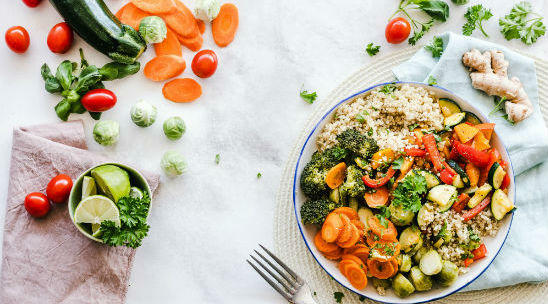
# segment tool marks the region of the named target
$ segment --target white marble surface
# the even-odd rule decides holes
[[[358,67],[394,50],[405,48],[406,44],[391,46],[384,41],[384,28],[388,18],[396,8],[398,0],[332,0],[312,1],[298,0],[236,1],[240,14],[240,28],[234,42],[228,48],[220,49],[213,44],[208,25],[204,46],[217,52],[221,64],[213,78],[198,81],[203,85],[204,95],[192,104],[175,104],[163,99],[160,84],[147,81],[141,73],[127,79],[105,84],[120,98],[117,106],[102,117],[118,120],[121,126],[121,140],[115,147],[106,149],[93,142],[91,135],[93,121],[84,115],[89,147],[92,151],[105,152],[159,173],[159,161],[164,151],[174,149],[181,151],[189,161],[189,170],[183,177],[176,179],[163,178],[159,194],[156,198],[150,220],[151,232],[136,256],[127,303],[283,303],[282,299],[270,289],[244,261],[259,242],[271,247],[275,197],[285,159],[305,120],[315,106],[300,100],[298,93],[301,86],[318,92],[319,100]],[[32,44],[25,55],[17,55],[0,45],[0,86],[3,95],[0,131],[0,223],[4,220],[11,140],[11,129],[15,126],[58,121],[52,108],[59,98],[44,91],[39,69],[43,61],[55,67],[63,59],[78,59],[77,48],[83,46],[90,63],[103,64],[108,60],[78,39],[70,52],[62,56],[50,53],[45,42],[48,30],[61,19],[46,0],[37,9],[29,9],[18,0],[12,1],[0,11],[0,28],[3,32],[10,26],[23,24],[29,31]],[[141,98],[151,101],[159,108],[159,122],[147,129],[141,129],[132,124],[129,118],[129,107]],[[485,26],[492,40],[547,59],[548,37],[543,37],[534,46],[528,47],[518,41],[506,42],[498,31],[497,19],[493,17]],[[169,142],[161,132],[161,121],[172,115],[181,115],[187,123],[187,132],[179,142]],[[465,8],[451,5],[451,18],[447,23],[435,26],[421,42],[427,42],[434,34],[449,30],[460,32]],[[480,1],[492,9],[496,18],[508,12],[515,1]],[[369,41],[382,45],[380,54],[372,58],[365,54],[364,48]],[[547,1],[533,0],[534,7],[546,17],[548,8]],[[125,0],[106,1],[113,8],[121,7]],[[185,49],[184,55],[189,67],[192,57],[191,52]],[[145,62],[154,55],[148,50],[140,62]],[[215,166],[214,159],[218,152],[221,156],[221,163]],[[192,74],[187,66],[186,77]],[[262,173],[261,180],[256,177],[258,172]]]

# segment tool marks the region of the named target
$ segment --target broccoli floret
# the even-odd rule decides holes
[[[307,197],[314,198],[318,198],[327,193],[328,189],[325,179],[328,170],[343,160],[346,156],[346,150],[337,146],[326,150],[323,153],[318,151],[313,154],[310,162],[305,167],[303,170],[300,181],[302,190]]]
[[[340,206],[326,198],[321,198],[319,199],[306,201],[302,206],[300,211],[303,224],[316,224],[320,225],[324,222],[326,217],[331,211]]]
[[[364,172],[355,165],[350,165],[347,169],[347,173],[345,181],[341,187],[341,191],[347,195],[351,197],[360,197],[364,195],[366,190],[366,186],[362,180],[363,175],[364,177]]]
[[[338,135],[337,139],[339,143],[343,148],[347,149],[361,157],[368,159],[376,152],[377,152],[379,148],[375,140],[364,135],[355,129],[348,129]]]

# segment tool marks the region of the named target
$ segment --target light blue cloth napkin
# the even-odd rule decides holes
[[[421,49],[408,61],[394,68],[393,72],[398,80],[424,82],[432,75],[436,80],[438,85],[448,89],[471,103],[487,116],[494,107],[493,98],[472,87],[468,69],[461,63],[462,55],[473,48],[483,51],[494,49],[501,50],[510,64],[508,71],[510,77],[517,76],[521,81],[535,109],[534,114],[522,122],[512,125],[502,118],[500,113],[489,116],[490,120],[496,124],[495,130],[507,146],[516,177],[516,200],[515,204],[517,208],[507,241],[493,263],[485,273],[463,291],[475,290],[505,286],[526,282],[539,282],[548,280],[548,133],[539,108],[537,81],[534,61],[499,45],[473,38],[450,33],[441,34],[444,44],[444,51],[440,59],[433,58],[431,52]]]

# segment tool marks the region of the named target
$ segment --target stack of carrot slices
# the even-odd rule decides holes
[[[397,258],[400,252],[400,245],[397,239],[397,231],[393,223],[386,218],[381,225],[381,220],[375,216],[367,219],[368,228],[359,218],[358,214],[354,209],[347,207],[341,207],[332,211],[326,218],[321,229],[316,235],[314,239],[315,246],[327,259],[336,260],[340,259],[339,268],[341,272],[356,289],[364,289],[367,285],[367,275],[382,279],[387,279],[397,274],[398,268]]]
[[[153,44],[156,56],[144,66],[144,75],[152,81],[164,81],[181,75],[187,67],[183,56],[182,45],[193,52],[199,51],[203,44],[203,35],[207,26],[202,20],[196,19],[192,12],[185,4],[178,0],[132,0],[115,14],[119,20],[137,30],[142,19],[149,16],[159,16],[164,20],[167,26],[167,36],[161,43]],[[212,33],[215,43],[222,48],[228,45],[234,40],[239,21],[238,11],[235,5],[227,3],[222,5],[219,13],[212,23]],[[165,98],[174,102],[191,102],[200,97],[202,93],[201,85],[192,78],[178,78],[164,84],[162,91]]]

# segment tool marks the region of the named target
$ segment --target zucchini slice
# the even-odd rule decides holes
[[[365,230],[369,230],[368,220],[370,217],[374,217],[374,215],[371,209],[367,207],[360,207],[358,210],[358,215],[360,220],[365,226]]]
[[[429,171],[423,170],[413,170],[414,174],[419,174],[426,178],[427,188],[430,189],[436,186],[441,184],[441,182],[439,178],[433,173]]]
[[[357,212],[359,207],[359,202],[357,198],[353,197],[352,197],[349,199],[348,206],[353,209]]]
[[[463,186],[459,187],[455,185],[458,188],[469,187],[470,185],[470,181],[468,176],[466,173],[455,161],[451,160],[447,160],[447,163],[460,177],[460,184]],[[456,178],[455,183],[458,179],[457,180]]]
[[[439,185],[432,188],[427,195],[427,199],[437,204],[441,212],[446,211],[451,208],[451,207],[456,200],[458,193],[457,188],[451,185]]]
[[[473,208],[481,202],[489,193],[492,189],[491,185],[487,183],[486,183],[477,189],[473,197],[469,200],[468,205],[469,209]]]
[[[442,269],[442,261],[441,257],[436,250],[432,249],[431,249],[423,255],[422,256],[419,263],[420,270],[425,274],[431,276],[429,275],[434,275],[439,273]]]
[[[474,114],[470,112],[466,111],[465,112],[466,116],[465,117],[465,122],[472,123],[470,124],[476,125],[481,124],[481,120]]]
[[[423,227],[427,225],[427,223],[424,218],[427,211],[427,209],[425,205],[423,204],[421,208],[417,214],[417,223],[418,225]]]
[[[514,204],[502,190],[496,189],[492,196],[491,207],[491,211],[496,220],[502,220],[506,214],[514,209]]]
[[[466,114],[463,112],[459,113],[456,113],[448,117],[445,117],[444,122],[445,127],[452,127],[464,122]]]
[[[488,182],[492,185],[494,189],[499,189],[501,186],[503,182],[506,172],[502,166],[497,162],[495,162],[491,167],[488,174]]]
[[[460,107],[457,103],[450,99],[446,98],[440,98],[438,102],[441,110],[444,117],[448,117],[454,114],[462,112],[461,108]]]

